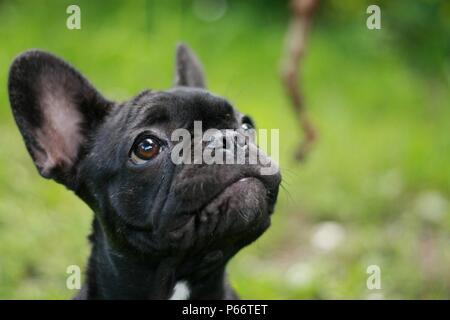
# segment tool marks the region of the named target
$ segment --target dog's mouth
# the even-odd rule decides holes
[[[251,236],[255,228],[265,230],[268,226],[270,220],[269,216],[273,211],[273,206],[276,196],[272,197],[269,190],[261,180],[255,177],[244,177],[228,185],[224,188],[210,200],[199,209],[184,215],[184,219],[181,219],[177,225],[172,227],[168,233],[171,240],[181,243],[189,243],[192,238],[202,239],[203,243],[206,238],[208,243],[228,236],[231,238],[241,234],[245,234]]]
[[[209,199],[202,205],[200,205],[198,209],[193,211],[194,214],[201,214],[207,212],[219,210],[215,206],[220,202],[229,197],[231,200],[242,197],[248,200],[257,195],[266,200],[269,208],[269,214],[273,214],[273,206],[276,201],[279,181],[274,183],[274,181],[268,178],[253,176],[246,176],[237,179],[226,185],[215,193],[211,195]],[[227,203],[222,203],[222,211],[226,211],[226,207]],[[236,203],[237,206],[240,203]]]
[[[232,196],[233,194],[236,195],[249,192],[248,187],[251,183],[252,184],[256,183],[261,185],[265,188],[262,183],[258,178],[254,177],[244,177],[227,185],[220,191],[215,195],[205,204],[197,211],[202,212],[211,210],[212,205],[228,195]]]
[[[281,177],[279,175],[273,176],[254,176],[249,175],[237,177],[220,188],[216,185],[210,188],[209,193],[207,188],[202,189],[203,193],[195,198],[190,198],[197,203],[191,203],[186,211],[177,210],[176,208],[182,208],[184,203],[189,200],[185,198],[183,202],[171,201],[171,207],[159,213],[160,220],[158,224],[149,226],[128,226],[130,232],[134,232],[130,239],[139,250],[149,250],[163,254],[177,254],[181,252],[202,252],[206,250],[229,250],[233,252],[255,240],[269,227]],[[191,183],[190,188],[196,188]]]
[[[243,215],[245,217],[247,209],[255,209],[253,208],[261,205],[255,202],[256,199],[250,199],[255,203],[244,205],[240,198],[244,198],[249,199],[249,197],[256,197],[256,194],[266,194],[266,189],[263,183],[258,179],[254,177],[247,177],[239,179],[239,180],[228,185],[198,211],[201,220],[205,220],[207,215],[223,213],[234,207],[232,206],[238,207],[238,213]]]

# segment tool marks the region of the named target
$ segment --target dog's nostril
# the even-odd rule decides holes
[[[222,140],[222,145],[224,149],[228,149],[232,144],[232,140],[231,142],[230,140],[227,136],[223,135]]]
[[[236,135],[234,134],[230,134],[219,132],[218,133],[212,136],[208,137],[206,147],[211,149],[215,149],[219,148],[226,149],[233,148],[235,144],[236,140]]]

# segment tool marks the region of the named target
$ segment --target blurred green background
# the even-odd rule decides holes
[[[226,97],[241,110],[253,115],[259,128],[280,128],[281,144],[280,164],[284,180],[272,226],[257,242],[240,252],[230,263],[229,272],[232,283],[243,298],[262,299],[337,299],[405,298],[410,299],[450,299],[450,1],[369,1],[347,0],[322,1],[316,16],[301,73],[309,112],[319,131],[319,140],[305,163],[298,164],[293,161],[294,148],[302,138],[277,73],[289,14],[286,2],[274,0],[244,1],[231,0],[211,1],[0,1],[0,299],[67,299],[76,293],[66,289],[66,267],[73,264],[84,266],[90,249],[86,237],[90,230],[91,214],[89,208],[63,187],[39,177],[14,124],[7,97],[6,82],[9,65],[16,54],[30,48],[42,48],[63,57],[84,73],[104,95],[112,99],[124,100],[146,88],[163,89],[171,86],[175,43],[180,40],[187,42],[203,60],[210,90]],[[369,4],[379,4],[382,11],[382,29],[374,32],[366,28],[366,9]],[[70,3],[81,6],[81,30],[68,30],[66,8]],[[381,269],[381,290],[369,290],[366,286],[368,265],[378,265]]]

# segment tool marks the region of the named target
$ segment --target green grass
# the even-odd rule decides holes
[[[355,20],[324,27],[319,25],[314,29],[302,73],[309,110],[320,134],[319,140],[305,164],[297,164],[292,160],[294,149],[301,136],[277,75],[286,18],[284,11],[259,8],[258,14],[244,2],[232,2],[223,18],[215,22],[203,22],[194,15],[189,1],[165,3],[153,1],[105,2],[79,1],[82,11],[82,30],[70,31],[65,28],[65,9],[72,1],[12,2],[0,1],[0,224],[0,298],[40,298],[65,299],[75,295],[65,287],[66,267],[73,264],[84,265],[89,251],[86,235],[90,232],[91,211],[80,200],[57,184],[39,177],[26,151],[11,114],[7,97],[6,80],[9,65],[15,55],[28,48],[41,48],[62,56],[76,66],[109,98],[123,100],[146,88],[162,89],[171,86],[173,67],[173,50],[178,39],[189,43],[202,59],[207,72],[209,88],[214,92],[226,96],[241,110],[253,115],[259,128],[280,128],[281,142],[280,164],[284,180],[272,226],[263,237],[235,257],[228,268],[231,281],[243,298],[288,299],[335,298],[441,298],[450,298],[450,93],[448,80],[426,77],[411,68],[389,37],[389,29],[374,32],[365,29],[364,8]],[[341,240],[336,247],[326,250],[318,248],[312,241],[325,222],[333,222],[340,232]],[[382,274],[382,289],[371,291],[366,288],[366,267],[372,264],[380,265]]]

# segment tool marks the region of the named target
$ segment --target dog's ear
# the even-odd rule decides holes
[[[175,86],[186,86],[191,87],[206,88],[205,79],[202,66],[198,59],[189,47],[184,44],[178,44],[176,50],[175,82]]]
[[[83,76],[73,68],[62,60],[48,53],[36,50],[23,53],[14,60],[10,70],[8,87],[9,91],[9,97],[14,117],[24,139],[27,148],[40,174],[46,178],[52,178],[70,188],[74,188],[76,172],[76,165],[86,150],[86,146],[89,134],[102,120],[112,105],[112,103],[103,98]]]

